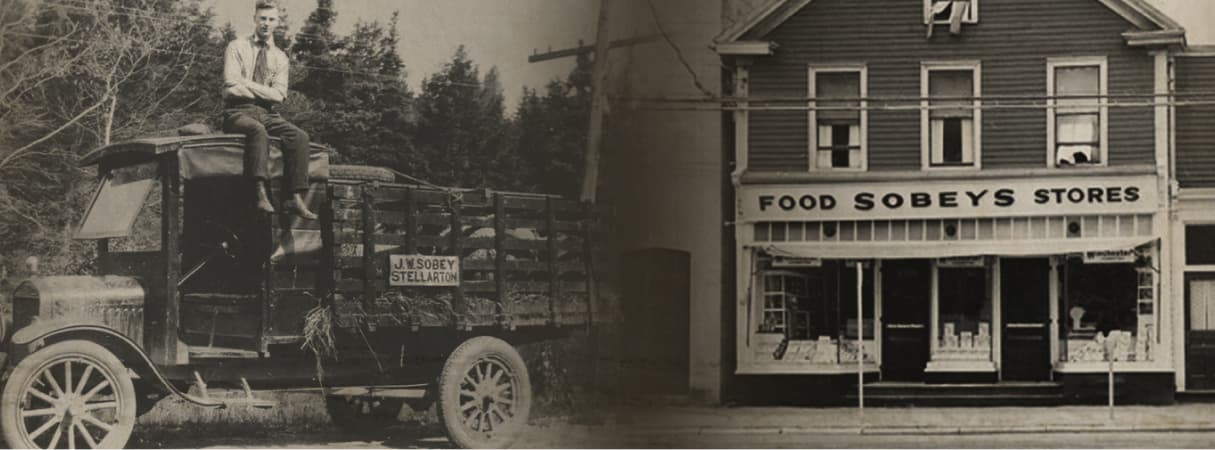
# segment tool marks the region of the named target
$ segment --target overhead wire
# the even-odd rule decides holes
[[[686,58],[681,49],[674,41],[664,27],[658,13],[656,6],[652,0],[647,0],[651,16],[658,31],[673,51],[686,72],[690,75],[693,83],[697,89],[708,97],[715,97],[714,93],[703,85],[697,73]]]

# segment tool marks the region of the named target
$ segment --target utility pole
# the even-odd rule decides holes
[[[584,165],[584,175],[580,198],[582,202],[592,204],[596,201],[602,140],[603,118],[603,113],[607,97],[604,91],[607,81],[607,71],[608,51],[611,45],[608,25],[609,20],[611,0],[600,0],[600,6],[595,47],[595,56],[592,68],[592,99],[588,130],[587,143]]]

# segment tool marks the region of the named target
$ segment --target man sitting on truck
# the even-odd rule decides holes
[[[256,207],[263,212],[273,213],[274,209],[269,199],[269,152],[268,135],[280,137],[285,179],[283,191],[292,193],[285,207],[301,218],[314,220],[318,217],[308,210],[302,194],[308,191],[309,136],[305,132],[282,118],[273,108],[287,97],[289,63],[286,54],[274,44],[273,32],[279,25],[279,10],[273,0],[257,0],[255,7],[255,31],[252,36],[235,39],[227,45],[224,61],[224,97],[223,128],[224,132],[245,134],[246,140],[244,172],[256,180]]]

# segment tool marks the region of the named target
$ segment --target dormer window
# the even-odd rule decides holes
[[[925,11],[925,23],[940,24],[963,23],[978,23],[978,4],[979,0],[923,0]]]

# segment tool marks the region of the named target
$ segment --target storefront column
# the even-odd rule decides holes
[[[1002,281],[1001,270],[1001,259],[997,256],[992,266],[989,270],[991,280],[992,304],[991,308],[992,318],[991,332],[992,340],[992,358],[997,370],[997,381],[1002,380],[1003,368],[1001,364],[1002,344],[1002,300],[1001,285]]]
[[[1049,272],[1049,342],[1051,365],[1052,369],[1050,377],[1053,381],[1054,375],[1054,370],[1059,360],[1059,278],[1059,270],[1060,258],[1053,256],[1049,258],[1050,269]]]
[[[929,362],[938,351],[939,328],[939,272],[937,260],[933,259],[930,264],[930,308],[929,339],[930,343],[929,356]]]
[[[874,286],[873,290],[874,296],[874,319],[875,361],[880,368],[882,357],[882,338],[883,334],[882,317],[882,260],[876,260],[873,262]]]

